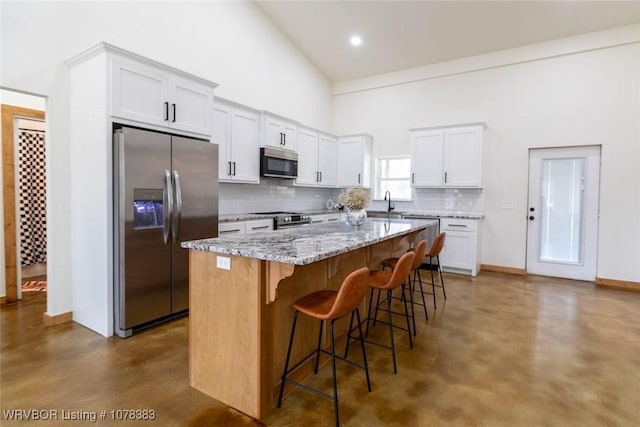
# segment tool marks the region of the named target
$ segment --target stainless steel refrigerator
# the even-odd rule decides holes
[[[115,334],[125,338],[138,330],[187,313],[188,307],[188,250],[179,247],[182,241],[218,236],[218,146],[208,141],[135,128],[120,126],[114,128],[114,308]]]

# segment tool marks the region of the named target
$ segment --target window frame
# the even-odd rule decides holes
[[[388,156],[380,156],[375,158],[374,194],[374,200],[384,200],[384,196],[381,192],[382,185],[380,184],[384,181],[406,181],[409,187],[410,194],[409,198],[405,198],[393,197],[393,201],[404,201],[409,202],[413,200],[413,193],[411,185],[411,171],[407,170],[407,176],[399,178],[381,178],[382,161],[389,160],[408,160],[411,162],[411,155],[390,155]]]

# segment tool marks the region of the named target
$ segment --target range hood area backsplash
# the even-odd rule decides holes
[[[294,186],[291,180],[274,180],[268,179],[259,184],[219,183],[219,215],[272,211],[290,211],[321,210],[326,208],[326,202],[330,197],[335,203],[342,189],[332,189]],[[413,194],[413,200],[409,202],[402,202],[392,199],[397,211],[435,212],[460,212],[472,214],[485,214],[485,197],[483,189],[414,189]],[[383,210],[387,209],[387,202],[375,200],[369,203],[368,209]]]

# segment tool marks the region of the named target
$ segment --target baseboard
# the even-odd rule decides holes
[[[0,296],[0,305],[4,305],[6,302],[6,296]]]
[[[636,292],[640,292],[640,282],[625,281],[621,280],[609,279],[598,277],[596,277],[596,285],[602,287],[618,289]]]
[[[522,268],[517,268],[502,266],[483,264],[481,264],[481,270],[484,271],[498,272],[511,274],[523,276],[527,274],[526,269]]]
[[[43,314],[43,320],[44,326],[52,326],[60,324],[67,323],[72,321],[72,312],[68,312],[55,315],[51,315],[45,311]]]

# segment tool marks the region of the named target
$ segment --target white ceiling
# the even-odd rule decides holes
[[[476,55],[640,22],[640,1],[359,1],[259,1],[258,5],[282,32],[333,82],[337,82]],[[364,42],[358,49],[349,45],[349,38],[354,33],[360,34]]]

